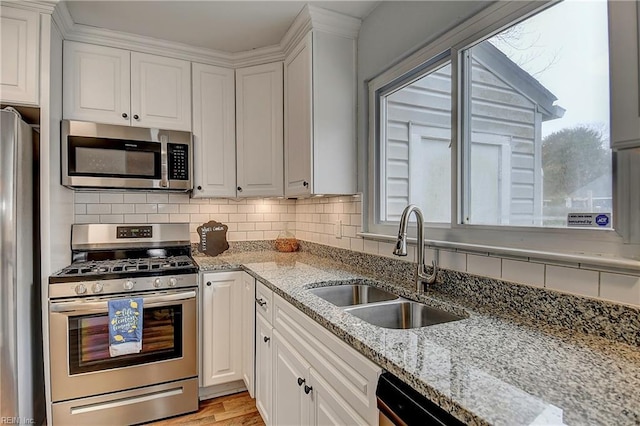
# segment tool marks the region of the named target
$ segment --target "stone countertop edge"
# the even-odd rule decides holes
[[[244,270],[376,364],[404,380],[422,394],[467,424],[481,425],[500,424],[561,424],[565,422],[572,424],[640,424],[640,398],[633,393],[640,385],[640,354],[637,348],[595,336],[585,336],[561,330],[552,325],[511,322],[502,315],[498,318],[463,304],[430,294],[419,297],[404,288],[355,271],[345,264],[309,253],[286,254],[263,250],[227,254],[214,258],[194,256],[202,272],[233,270]],[[411,330],[389,330],[365,324],[306,290],[328,281],[334,284],[354,278],[369,280],[374,285],[391,290],[405,297],[415,299],[459,313],[461,308],[471,320],[467,327],[455,322],[439,328],[435,326]],[[604,387],[619,390],[611,398],[598,394],[600,380],[619,381]],[[583,365],[592,359],[605,364],[592,377],[583,377],[591,371]],[[544,349],[550,354],[545,370],[540,370],[534,357],[545,358]],[[554,379],[569,381],[566,391],[554,385]],[[436,362],[443,362],[444,377],[438,377]],[[608,374],[622,365],[622,373],[615,377]],[[475,385],[479,395],[466,395]],[[603,412],[592,406],[592,402],[600,403]],[[495,340],[516,341],[514,346]],[[501,365],[496,352],[504,352]],[[572,394],[584,388],[585,396]],[[406,349],[407,343],[414,343],[414,349]],[[459,348],[474,347],[467,353]],[[416,358],[425,364],[416,367]],[[472,336],[465,342],[465,334]],[[508,365],[511,358],[515,366]],[[442,351],[451,355],[443,357]],[[635,367],[635,374],[628,372]],[[496,406],[496,400],[504,403]]]

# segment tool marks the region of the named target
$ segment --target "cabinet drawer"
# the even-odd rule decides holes
[[[376,365],[306,315],[277,295],[274,295],[273,316],[274,328],[290,342],[331,387],[335,389],[346,402],[370,424],[377,424],[377,411],[375,391],[378,377],[382,369]]]
[[[256,290],[256,312],[263,316],[270,324],[273,324],[273,291],[271,290],[259,281],[257,281]]]

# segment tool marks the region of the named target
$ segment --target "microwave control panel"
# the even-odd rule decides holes
[[[171,143],[167,144],[169,161],[168,168],[169,180],[189,180],[189,175],[188,171],[189,169],[188,151],[189,149],[188,145],[182,144],[174,144]]]

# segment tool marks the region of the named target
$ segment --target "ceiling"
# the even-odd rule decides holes
[[[213,0],[197,1],[150,1],[86,0],[82,1],[64,1],[72,18],[75,23],[145,36],[224,52],[235,53],[278,44],[297,15],[306,3],[362,19],[367,16],[380,2],[359,0],[355,1],[217,1]]]

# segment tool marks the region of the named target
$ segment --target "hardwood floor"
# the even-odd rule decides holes
[[[200,402],[200,407],[197,412],[190,414],[176,417],[148,424],[148,426],[166,426],[189,425],[239,425],[264,426],[264,422],[257,410],[254,398],[253,400],[246,391],[239,393],[230,395],[203,401]]]

